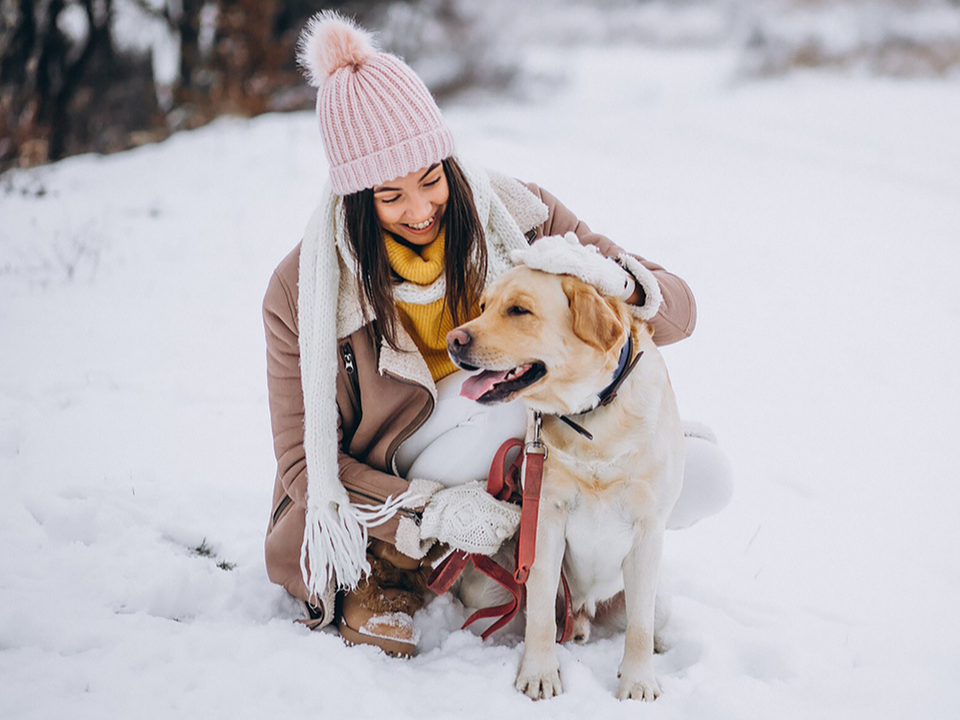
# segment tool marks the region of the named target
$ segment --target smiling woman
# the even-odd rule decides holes
[[[469,184],[459,164],[452,156],[405,175],[346,196],[343,203],[348,231],[347,240],[356,258],[356,274],[362,286],[360,299],[364,312],[380,320],[380,332],[390,346],[398,349],[394,289],[398,277],[422,286],[434,283],[443,275],[444,299],[449,310],[445,327],[437,327],[432,335],[434,355],[446,356],[442,337],[457,324],[468,319],[483,289],[487,260],[486,248]],[[408,325],[422,313],[407,307],[415,313],[401,313],[400,318]],[[414,331],[412,335],[415,340],[425,335]]]
[[[438,162],[433,164],[423,172],[414,171],[385,185],[378,185],[373,188],[376,213],[382,229],[415,246],[426,246],[437,238],[440,228],[440,221],[444,214],[449,196],[447,177],[442,164]]]
[[[447,353],[447,333],[478,315],[482,290],[512,267],[511,252],[528,248],[542,236],[575,233],[574,242],[593,245],[606,257],[623,265],[636,280],[630,302],[649,318],[660,345],[688,337],[696,322],[693,296],[684,281],[653,263],[631,255],[591,229],[545,190],[474,166],[455,155],[452,136],[426,86],[400,58],[377,50],[367,32],[332,12],[323,12],[311,22],[301,39],[300,60],[318,91],[317,110],[331,177],[300,244],[277,266],[264,299],[269,394],[277,470],[265,548],[268,576],[304,602],[311,628],[337,621],[346,641],[377,645],[393,655],[412,655],[417,643],[411,616],[423,603],[428,553],[435,544],[491,556],[517,528],[519,510],[486,494],[484,481],[493,454],[504,440],[525,435],[526,414],[516,402],[490,408],[460,395],[463,371],[458,372]]]

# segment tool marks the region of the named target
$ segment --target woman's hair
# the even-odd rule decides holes
[[[468,320],[471,308],[478,302],[484,286],[487,270],[487,255],[483,232],[473,199],[473,195],[462,169],[453,157],[441,161],[450,192],[442,221],[445,237],[444,259],[446,288],[445,304],[450,310],[455,325]],[[400,281],[390,267],[375,206],[373,189],[366,189],[343,197],[347,237],[357,259],[357,274],[360,279],[360,304],[365,316],[377,318],[377,330],[391,347],[397,349],[397,317],[392,287]]]

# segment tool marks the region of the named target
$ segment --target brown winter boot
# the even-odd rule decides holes
[[[383,611],[365,606],[363,598],[352,592],[344,595],[341,610],[339,629],[342,638],[349,645],[367,644],[379,647],[388,655],[395,657],[411,657],[416,650],[417,634],[413,624],[412,613],[401,610]],[[405,591],[389,588],[382,590],[382,606],[405,605]]]
[[[416,650],[417,635],[413,623],[413,614],[423,606],[426,568],[420,568],[420,562],[402,555],[389,544],[373,540],[367,553],[372,570],[353,591],[344,594],[341,606],[339,630],[342,637],[348,644],[365,644],[378,646],[389,655],[397,657],[410,657]]]

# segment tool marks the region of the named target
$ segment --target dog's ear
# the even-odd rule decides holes
[[[624,328],[617,314],[593,286],[568,276],[563,278],[562,283],[573,317],[573,331],[581,340],[603,352],[609,352],[623,335]]]

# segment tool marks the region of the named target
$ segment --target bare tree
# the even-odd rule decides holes
[[[249,116],[264,112],[306,108],[313,105],[316,92],[304,83],[295,63],[295,44],[304,22],[319,8],[317,0],[0,0],[0,173],[7,167],[34,165],[84,151],[109,152],[163,137],[176,130],[197,127],[225,112]],[[408,58],[420,46],[414,37],[403,39],[429,20],[445,27],[457,52],[442,46],[454,69],[438,83],[438,92],[476,80],[475,53],[470,48],[469,18],[458,13],[458,0],[325,0],[324,5],[377,25],[388,17],[390,8],[399,7],[407,20],[390,39]],[[172,88],[157,88],[148,51],[120,49],[113,36],[114,11],[119,3],[137,6],[141,11],[162,21],[179,42],[179,68]],[[158,93],[168,99],[160,108]]]
[[[0,168],[14,163],[31,164],[53,160],[83,149],[88,145],[87,137],[103,129],[90,126],[88,112],[110,106],[111,87],[130,79],[131,57],[117,55],[112,36],[114,0],[47,0],[43,2],[20,1],[3,3],[3,15],[9,25],[0,35],[0,134],[4,139],[0,147]],[[82,10],[86,29],[74,38],[63,31],[61,20],[66,12],[77,8]],[[151,71],[141,61],[138,72],[150,75],[138,84],[151,90],[146,97],[137,98],[140,107],[134,114],[143,114],[143,108],[155,107]],[[109,139],[118,133],[106,132],[103,137]],[[117,70],[122,66],[128,69],[124,72]]]

